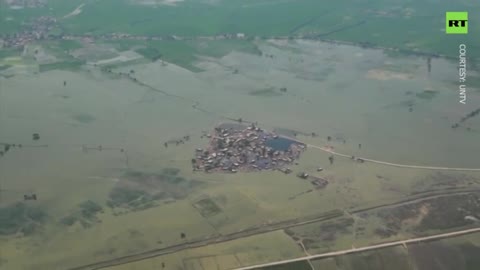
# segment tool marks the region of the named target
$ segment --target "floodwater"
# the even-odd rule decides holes
[[[296,142],[292,140],[287,138],[277,137],[279,138],[275,138],[267,140],[266,145],[277,151],[287,151],[293,143],[295,143]]]
[[[130,80],[110,77],[93,69],[80,72],[55,71],[0,79],[1,92],[0,121],[0,142],[21,143],[23,147],[13,149],[0,159],[2,206],[18,201],[26,193],[36,193],[39,198],[38,204],[49,213],[48,226],[38,235],[23,239],[1,239],[3,262],[10,267],[55,269],[84,263],[124,255],[163,245],[178,243],[180,231],[189,229],[188,224],[195,224],[195,229],[188,232],[191,237],[204,237],[216,233],[191,206],[190,202],[181,199],[176,203],[117,217],[105,214],[101,218],[102,222],[91,228],[72,227],[67,229],[57,225],[55,220],[74,210],[75,206],[87,199],[104,202],[110,191],[128,170],[154,172],[166,167],[180,168],[183,175],[204,180],[211,188],[222,185],[227,176],[195,175],[191,172],[190,161],[196,147],[204,147],[207,142],[201,135],[212,130],[215,125],[234,119],[256,122],[264,129],[293,129],[301,134],[317,133],[315,138],[301,137],[310,143],[319,145],[332,144],[338,152],[385,161],[416,165],[460,167],[480,167],[479,152],[480,117],[469,119],[462,128],[454,129],[450,126],[478,107],[480,95],[472,89],[465,106],[459,103],[456,64],[440,59],[432,59],[432,73],[427,72],[427,59],[413,57],[390,58],[381,51],[313,42],[312,41],[261,43],[262,56],[234,52],[220,59],[206,58],[197,64],[204,72],[194,73],[171,64],[151,63],[118,68],[123,72],[135,69],[135,78],[153,88],[144,87]],[[280,195],[274,191],[270,198],[265,185],[264,202],[245,204],[243,216],[238,212],[238,217],[248,225],[256,224],[259,216],[280,218],[274,203]],[[253,174],[239,175],[229,178],[236,183],[263,180]],[[190,134],[191,140],[183,145],[164,147],[164,142],[178,139]],[[233,198],[246,198],[249,192],[263,192],[241,185],[248,192],[235,194],[237,187],[229,191]],[[129,229],[134,228],[144,235],[133,240]],[[192,198],[208,192],[199,188],[190,194]],[[284,213],[301,214],[297,209],[285,209]],[[32,133],[40,133],[40,141],[32,141]],[[228,228],[238,230],[241,225],[231,223]],[[425,90],[436,91],[433,95],[421,95]],[[235,220],[235,213],[231,213],[227,220]],[[269,176],[267,181],[283,177]],[[123,248],[105,250],[105,246]],[[307,201],[320,205],[318,199]]]
[[[308,133],[314,132],[324,139],[328,136],[345,138],[347,145],[338,147],[345,151],[377,159],[400,163],[458,167],[478,167],[480,163],[474,156],[480,149],[478,139],[480,119],[471,119],[467,125],[472,129],[469,133],[465,128],[453,130],[450,126],[478,106],[480,95],[471,88],[467,105],[460,104],[456,84],[457,74],[455,64],[436,59],[432,60],[432,72],[428,75],[426,59],[416,58],[388,58],[381,51],[309,42],[303,42],[291,46],[293,52],[287,53],[275,47],[261,48],[267,54],[272,54],[275,58],[231,54],[220,61],[216,69],[199,75],[213,81],[216,93],[230,92],[230,102],[227,97],[217,102],[203,101],[211,107],[215,107],[227,114],[254,120],[275,127],[284,127]],[[287,92],[279,96],[269,96],[247,95],[251,90],[269,88],[288,88]],[[225,75],[224,66],[238,69],[243,76]],[[368,77],[370,70],[385,71],[386,75],[372,78]],[[433,90],[436,94],[431,98],[416,97],[426,90]],[[393,73],[406,74],[405,78],[388,75],[389,69]],[[413,111],[408,111],[411,102]],[[356,147],[362,143],[361,151]]]

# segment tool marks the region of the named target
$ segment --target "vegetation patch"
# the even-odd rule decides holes
[[[250,95],[254,96],[267,97],[272,97],[281,96],[282,94],[276,91],[275,88],[272,87],[268,88],[262,89],[250,91],[249,94]]]
[[[41,43],[43,47],[48,47],[49,49],[54,51],[58,53],[63,53],[71,51],[78,49],[83,48],[83,46],[79,41],[73,40],[65,40],[59,39],[61,40],[52,40]],[[54,31],[56,30],[51,30]]]
[[[83,45],[77,41],[73,40],[60,40],[58,43],[59,48],[63,49],[64,50],[68,50],[66,51],[72,50],[79,49],[83,47]]]
[[[21,55],[22,50],[7,48],[1,48],[0,51],[0,59],[10,57],[17,56]]]
[[[165,168],[158,173],[148,173],[136,171],[130,171],[126,173],[122,179],[112,190],[109,195],[109,199],[106,204],[112,208],[125,208],[131,210],[141,210],[157,206],[159,201],[163,201],[168,202],[174,200],[185,198],[191,191],[201,184],[201,182],[184,178],[179,175],[180,170],[176,168]]]
[[[144,57],[152,61],[156,61],[160,60],[172,63],[194,72],[198,72],[203,71],[195,66],[193,62],[197,61],[196,53],[197,53],[196,49],[185,41],[166,40],[164,41],[152,41],[148,42],[146,47],[136,49],[135,51]],[[129,43],[130,47],[136,43]],[[139,45],[144,45],[144,43]]]
[[[153,61],[156,61],[162,58],[163,55],[162,54],[158,49],[149,47],[150,48],[140,48],[136,50],[136,52],[149,59]]]
[[[301,262],[297,262],[280,265],[276,266],[261,268],[258,269],[260,270],[294,270],[292,269],[299,270],[310,270],[312,269],[308,262],[304,261],[299,261]]]
[[[334,243],[339,235],[344,234],[350,234],[353,228],[354,219],[350,218],[342,218],[332,221],[315,223],[285,230],[286,233],[296,241],[301,239],[306,249],[312,249],[319,248],[319,245],[324,244],[329,245]]]
[[[200,214],[204,217],[209,217],[214,216],[222,212],[221,208],[210,198],[205,198],[198,201],[193,204],[196,209],[199,210]]]
[[[477,255],[480,254],[480,246],[476,246],[470,243],[466,243],[458,246],[458,247],[463,255],[465,263],[465,269],[476,269],[480,264],[480,256]]]
[[[95,117],[92,116],[88,114],[84,113],[85,114],[77,114],[71,117],[75,120],[81,123],[87,124],[92,122],[95,121]]]
[[[222,57],[233,51],[237,51],[256,55],[260,55],[261,53],[257,46],[253,42],[245,40],[211,40],[198,42],[198,41],[161,40],[163,41],[147,41],[145,47],[145,43],[126,42],[122,42],[122,44],[116,44],[117,48],[125,50],[140,46],[143,47],[134,49],[135,51],[151,61],[156,61],[161,60],[175,64],[194,72],[200,72],[202,70],[194,65],[201,55],[218,58]]]
[[[380,249],[373,251],[368,251],[329,258],[324,258],[310,261],[316,269],[356,270],[382,270],[386,269],[391,270],[440,269],[470,270],[477,269],[480,262],[480,258],[478,255],[480,251],[480,247],[476,246],[467,240],[457,243],[461,239],[467,239],[473,235],[469,235],[447,240],[442,240],[431,242],[423,242],[408,245],[408,250],[399,246]],[[270,269],[286,269],[273,267]]]
[[[77,222],[81,224],[84,228],[90,227],[95,223],[97,223],[101,221],[97,218],[97,214],[103,212],[103,208],[98,204],[90,200],[80,203],[77,209],[72,213],[64,217],[60,221],[60,223],[67,226],[71,226],[77,223]]]
[[[422,99],[426,100],[430,100],[437,96],[438,92],[437,91],[429,90],[424,90],[423,92],[419,93],[416,94],[416,97]]]
[[[445,230],[465,226],[472,224],[472,221],[466,217],[477,217],[480,212],[480,194],[466,194],[468,195],[464,195],[436,198],[432,204],[431,202],[429,214],[424,217],[419,225],[415,229],[421,232],[431,230]]]
[[[85,63],[84,61],[74,60],[69,60],[71,61],[66,61],[39,65],[39,70],[40,72],[44,72],[57,69],[60,70],[77,70]]]
[[[403,252],[401,253],[393,249],[387,249],[389,250],[384,250],[363,252],[358,254],[352,254],[347,256],[335,258],[338,269],[353,270],[381,270],[385,269],[394,270],[404,270],[409,269],[409,263],[406,257]]]
[[[21,202],[6,207],[0,208],[0,235],[11,235],[15,234],[20,233],[24,235],[29,235],[33,233],[40,228],[46,220],[47,216],[45,212],[38,208],[30,206],[26,204]]]
[[[13,66],[8,64],[7,64],[5,65],[0,65],[0,71],[5,70]]]
[[[140,190],[136,189],[131,189],[124,187],[116,187],[110,192],[109,196],[110,200],[107,203],[108,206],[112,208],[118,207],[127,208],[134,210],[146,209],[154,206],[154,197],[145,191]]]
[[[234,51],[247,53],[260,56],[262,53],[258,47],[254,42],[248,40],[226,39],[224,40],[214,40],[202,42],[198,42],[194,44],[194,46],[198,54],[210,56],[219,58],[224,56]]]
[[[423,193],[425,191],[429,191],[433,189],[439,189],[452,188],[470,185],[477,183],[480,183],[480,179],[475,178],[466,174],[460,173],[449,173],[435,172],[437,173],[430,174],[425,177],[416,183],[412,186],[412,190],[417,191],[411,194]]]
[[[465,267],[465,261],[462,254],[461,255],[460,250],[454,247],[450,247],[445,245],[440,242],[435,242],[433,243],[422,243],[411,245],[409,248],[410,254],[412,254],[413,260],[418,269],[469,269]]]
[[[427,201],[408,204],[393,208],[388,208],[382,209],[377,212],[377,216],[382,219],[385,225],[384,228],[375,230],[376,233],[383,237],[394,235],[403,230],[419,233],[427,232],[431,230],[446,230],[471,225],[474,220],[480,211],[480,195],[476,193],[471,194],[450,196],[446,197],[438,197]]]

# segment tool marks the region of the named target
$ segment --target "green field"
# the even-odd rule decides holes
[[[457,270],[472,270],[477,269],[480,262],[477,255],[480,250],[479,233],[425,243],[413,244],[408,245],[406,249],[400,246],[353,254],[324,259],[312,260],[311,263],[315,269],[336,270],[381,270],[385,269],[400,270],[411,270],[415,269],[420,270],[434,269]],[[299,263],[295,263],[272,267],[262,268],[262,270],[285,270],[312,269],[306,262],[301,262],[304,264]]]
[[[478,3],[451,0],[438,3],[432,0],[412,1],[389,0],[385,1],[353,1],[343,0],[332,2],[313,0],[286,1],[264,0],[260,1],[254,0],[214,1],[188,0],[172,5],[157,5],[153,6],[136,4],[136,0],[83,0],[67,1],[49,0],[46,8],[12,10],[4,6],[0,12],[0,19],[13,18],[0,25],[0,33],[11,33],[20,29],[22,21],[42,15],[50,15],[59,18],[59,23],[65,34],[90,34],[97,35],[116,32],[144,35],[210,36],[226,33],[244,33],[251,36],[286,36],[305,35],[318,38],[359,43],[367,42],[376,46],[425,51],[456,57],[458,44],[465,43],[470,46],[469,57],[477,59],[480,55],[475,37],[480,34],[480,22],[477,16],[471,16],[469,22],[469,35],[446,35],[443,30],[446,11],[473,10],[480,8]],[[84,4],[81,14],[63,19],[62,17],[74,10],[79,4]],[[115,13],[110,12],[113,6]]]

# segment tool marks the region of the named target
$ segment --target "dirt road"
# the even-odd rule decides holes
[[[414,238],[406,240],[403,240],[374,245],[358,248],[354,248],[343,250],[325,253],[314,255],[306,256],[298,258],[262,264],[239,268],[234,269],[236,270],[244,270],[255,269],[289,263],[302,261],[329,257],[333,257],[347,254],[354,253],[378,249],[395,246],[416,243],[426,241],[436,240],[446,238],[468,234],[480,232],[480,227],[478,228],[469,229],[453,232],[440,234],[424,237]]]
[[[356,157],[356,160],[361,159],[365,161],[379,164],[391,166],[405,168],[423,169],[438,170],[463,171],[480,171],[480,168],[463,168],[447,167],[425,166],[413,165],[409,165],[394,163],[360,157]],[[343,157],[348,158],[352,158],[352,156],[336,152],[328,148],[310,144],[307,144],[308,147],[318,149],[322,151],[330,153],[334,155]]]

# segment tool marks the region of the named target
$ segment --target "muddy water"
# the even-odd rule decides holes
[[[234,52],[221,59],[209,59],[197,64],[207,71],[193,73],[170,64],[165,66],[158,63],[131,66],[119,69],[125,73],[134,68],[136,79],[153,87],[148,89],[129,80],[110,77],[97,71],[69,72],[59,71],[1,79],[0,142],[22,143],[23,148],[13,150],[0,160],[0,171],[3,205],[18,201],[24,193],[35,192],[41,199],[37,204],[46,209],[51,218],[46,229],[41,235],[23,240],[2,240],[2,251],[10,257],[11,269],[22,267],[27,269],[40,262],[48,269],[92,261],[115,257],[164,245],[177,244],[180,230],[188,230],[190,235],[199,237],[214,234],[208,223],[185,201],[119,217],[102,216],[103,223],[89,230],[75,227],[66,229],[55,222],[87,199],[105,202],[111,189],[128,169],[155,171],[164,167],[180,167],[183,175],[195,177],[212,185],[226,184],[225,189],[215,189],[238,198],[238,212],[230,212],[230,219],[245,221],[229,228],[239,229],[256,224],[260,217],[283,219],[303,212],[314,211],[307,204],[326,205],[321,197],[309,197],[303,202],[288,202],[285,207],[278,203],[292,195],[285,190],[300,194],[306,187],[293,186],[291,180],[275,175],[193,176],[190,170],[190,160],[194,149],[208,143],[200,135],[227,118],[236,118],[257,122],[267,128],[285,128],[308,134],[315,132],[319,137],[308,138],[310,143],[325,145],[327,136],[333,137],[331,142],[338,151],[393,162],[458,167],[480,167],[479,161],[474,156],[480,152],[478,140],[479,119],[473,118],[466,123],[473,131],[462,129],[452,130],[449,126],[474,109],[480,98],[472,92],[466,106],[459,105],[455,84],[457,74],[455,64],[442,60],[432,60],[432,72],[428,75],[426,60],[414,58],[389,58],[380,51],[309,42],[285,44],[261,44],[262,57]],[[191,134],[189,143],[165,148],[162,143],[180,138]],[[430,99],[415,96],[427,89],[437,91]],[[373,200],[360,182],[356,184],[365,199]],[[133,241],[129,231],[133,228],[145,233]],[[193,199],[210,189],[192,191]],[[39,133],[42,140],[32,141],[32,133]],[[316,161],[303,160],[312,168],[316,168]],[[73,240],[76,244],[72,251],[67,251]],[[328,199],[343,201],[333,194]],[[341,171],[346,175],[355,172],[351,170]],[[279,190],[271,195],[272,185]],[[25,263],[26,257],[31,258],[31,263]],[[254,189],[245,183],[255,184]],[[371,182],[373,187],[381,185]]]
[[[480,119],[472,119],[464,125],[471,128],[470,132],[463,128],[453,130],[450,126],[479,105],[480,94],[471,89],[467,105],[460,104],[456,83],[457,78],[456,65],[443,60],[432,59],[432,72],[428,75],[426,58],[390,58],[377,50],[365,50],[360,48],[308,42],[302,42],[291,45],[282,45],[290,50],[266,46],[262,48],[265,54],[273,57],[257,57],[234,53],[221,59],[215,69],[203,73],[198,76],[211,82],[216,97],[209,103],[210,95],[204,94],[203,103],[226,114],[252,119],[272,126],[296,129],[309,133],[314,132],[323,137],[339,135],[347,140],[346,145],[338,145],[339,149],[393,162],[458,167],[480,167],[480,162],[474,158],[480,147],[477,140],[480,127]],[[273,87],[280,95],[249,95],[253,90]],[[226,67],[238,69],[239,75],[226,75]],[[424,90],[436,91],[432,97],[421,96]],[[376,71],[377,76],[369,76],[369,71]],[[281,93],[282,86],[288,89],[286,93]],[[358,150],[358,144],[363,144],[362,150]],[[411,102],[412,112],[408,110]]]

